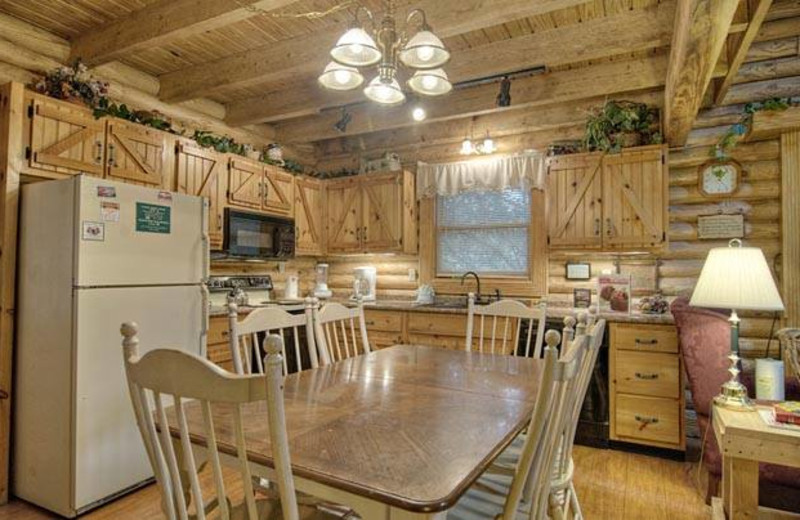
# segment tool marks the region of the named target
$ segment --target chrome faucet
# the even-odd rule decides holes
[[[468,271],[461,276],[461,285],[463,286],[467,277],[472,276],[475,278],[477,286],[476,302],[481,302],[481,288],[479,275],[473,271]]]

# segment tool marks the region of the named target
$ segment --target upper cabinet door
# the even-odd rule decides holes
[[[167,144],[164,133],[138,125],[114,119],[109,122],[107,128],[107,150],[106,154],[107,176],[126,182],[152,187],[168,186],[168,181],[171,175],[170,167],[171,161],[167,160]]]
[[[180,143],[177,147],[175,179],[175,191],[203,197],[209,201],[209,235],[211,249],[218,250],[222,248],[223,238],[223,215],[226,193],[226,156],[221,154],[184,143]]]
[[[26,137],[26,156],[28,160],[27,166],[33,174],[55,178],[83,173],[99,176],[103,176],[105,156],[105,121],[95,119],[90,111],[83,107],[33,94],[25,94],[28,105],[28,131]]]
[[[403,246],[403,210],[404,204],[402,175],[394,174],[364,177],[361,181],[362,191],[362,227],[361,232],[363,249],[368,252],[380,252],[402,250]]]
[[[602,230],[602,208],[607,201],[603,199],[602,167],[603,153],[591,153],[553,157],[550,161],[547,178],[547,199],[548,235],[550,248],[601,248],[603,243]]]
[[[357,178],[346,178],[348,179],[329,181],[326,186],[327,200],[327,214],[326,223],[328,240],[327,245],[328,252],[362,252],[361,229],[362,225],[361,188]]]
[[[262,209],[262,198],[264,190],[264,168],[262,163],[238,158],[230,158],[229,171],[228,203],[232,206],[236,206],[256,210]]]
[[[616,249],[652,248],[661,244],[666,240],[667,212],[667,177],[665,173],[665,150],[661,145],[636,149],[623,150],[620,154],[609,155],[604,158],[603,182],[604,186],[603,223],[605,246]]]
[[[263,208],[270,213],[289,216],[292,215],[294,202],[294,176],[275,167],[271,166],[266,166],[265,170],[263,200]]]
[[[313,255],[323,254],[323,197],[324,193],[322,183],[317,180],[298,176],[295,183],[295,193],[294,214],[296,230],[296,254]]]

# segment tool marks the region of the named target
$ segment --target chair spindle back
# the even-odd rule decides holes
[[[500,300],[485,306],[475,305],[475,295],[470,293],[468,297],[468,316],[466,338],[466,350],[471,351],[476,340],[478,351],[484,353],[518,355],[537,358],[541,358],[545,324],[546,308],[544,303],[530,308],[517,300]],[[525,321],[528,324],[524,346],[520,349],[520,337]],[[535,336],[532,332],[536,330]]]
[[[349,308],[341,304],[334,302],[327,303],[320,308],[315,305],[313,312],[313,321],[315,333],[315,339],[319,347],[320,357],[322,364],[327,364],[362,354],[367,354],[371,351],[367,333],[362,302],[358,300],[356,307]]]

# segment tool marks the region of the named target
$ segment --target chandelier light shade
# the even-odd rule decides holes
[[[461,155],[472,155],[475,151],[472,141],[468,138],[465,138],[462,142],[460,152]]]
[[[438,68],[445,64],[450,58],[450,54],[442,42],[434,33],[429,30],[421,30],[410,39],[399,54],[400,61],[405,65],[412,68],[423,69],[431,69]]]
[[[363,29],[359,27],[353,27],[342,36],[331,50],[330,54],[333,59],[339,63],[353,67],[364,67],[377,64],[381,59],[382,55],[373,38]]]
[[[405,102],[405,95],[402,91],[399,84],[396,79],[387,80],[378,75],[372,80],[364,90],[364,94],[371,100],[384,105],[396,105]]]
[[[395,0],[383,0],[383,12],[380,19],[376,19],[368,8],[362,5],[356,7],[354,24],[339,39],[330,52],[333,62],[328,64],[319,77],[319,83],[325,88],[342,91],[356,88],[364,82],[364,76],[357,68],[376,66],[378,74],[363,90],[367,98],[382,105],[394,105],[402,103],[407,99],[398,80],[398,69],[401,65],[412,69],[402,76],[412,78],[403,85],[416,93],[427,96],[438,96],[450,92],[453,87],[442,67],[450,58],[450,53],[440,38],[435,35],[427,22],[425,12],[420,9],[413,9],[406,14],[404,27],[399,28],[395,15]],[[419,113],[412,112],[412,117],[419,121]]]
[[[408,80],[408,84],[411,89],[419,94],[427,96],[436,96],[446,94],[452,90],[452,86],[444,70],[440,68],[432,70],[419,70]]]
[[[329,89],[342,91],[351,90],[357,88],[363,84],[364,78],[357,68],[351,67],[332,61],[325,68],[319,79],[320,84]]]

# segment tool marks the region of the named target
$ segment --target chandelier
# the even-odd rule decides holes
[[[361,5],[356,9],[353,24],[337,42],[330,52],[332,60],[325,68],[319,78],[319,83],[325,88],[342,91],[352,90],[361,86],[365,79],[359,68],[377,66],[377,75],[369,81],[363,91],[367,98],[382,105],[398,105],[407,99],[398,79],[398,66],[400,62],[414,72],[405,83],[413,92],[425,96],[437,96],[445,94],[452,90],[452,85],[442,67],[450,58],[450,53],[439,38],[433,33],[427,22],[425,12],[420,9],[411,10],[407,15],[402,32],[398,33],[395,17],[394,0],[385,0],[384,5],[384,15],[378,26],[369,9]],[[419,23],[416,33],[409,39],[409,33],[415,19]],[[361,23],[358,17],[362,14],[366,16],[368,24]]]

